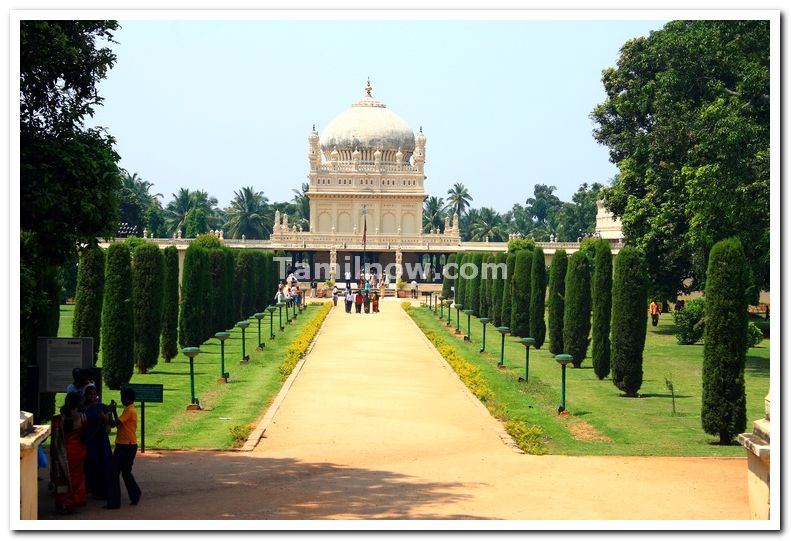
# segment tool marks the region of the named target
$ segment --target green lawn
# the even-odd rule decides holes
[[[480,354],[482,326],[475,317],[471,321],[472,342],[468,343],[453,335],[456,314],[454,310],[450,329],[427,308],[413,308],[408,312],[424,331],[434,331],[465,358],[480,368],[494,394],[490,408],[500,417],[519,420],[542,427],[546,436],[545,448],[550,454],[595,455],[743,456],[746,451],[739,445],[723,446],[715,445],[718,438],[702,432],[700,418],[703,345],[682,346],[677,344],[673,331],[672,317],[665,314],[656,329],[649,324],[643,363],[644,376],[639,398],[625,398],[609,379],[599,381],[593,372],[590,359],[586,359],[580,369],[567,368],[566,405],[570,415],[561,417],[556,414],[561,392],[561,370],[545,345],[539,350],[531,349],[529,383],[517,381],[525,372],[525,348],[512,337],[506,336],[505,371],[496,367],[500,354],[500,336],[490,324],[487,328],[487,353]],[[764,399],[769,389],[769,340],[765,339],[758,347],[749,350],[745,372],[748,430],[754,420],[764,417]],[[677,413],[673,415],[671,395],[665,384],[665,377],[671,377],[675,387]],[[461,314],[462,329],[466,329],[466,315]]]
[[[241,365],[241,330],[235,327],[225,345],[225,370],[231,374],[227,385],[216,382],[220,376],[220,346],[218,340],[212,339],[200,346],[201,352],[194,360],[195,393],[203,407],[202,411],[185,411],[190,400],[189,360],[181,354],[169,363],[160,358],[159,363],[145,375],[134,373],[130,383],[155,383],[164,385],[164,402],[145,404],[145,448],[170,449],[226,449],[234,446],[231,428],[240,425],[249,425],[262,415],[266,407],[281,387],[279,368],[287,347],[306,325],[320,315],[319,306],[308,306],[292,324],[285,324],[285,332],[279,333],[277,311],[274,319],[275,341],[269,341],[269,315],[262,320],[261,335],[267,346],[260,352],[256,351],[258,322],[254,318],[246,332],[246,353],[251,356],[249,364]],[[61,309],[59,336],[71,336],[73,307],[65,304]],[[120,404],[120,392],[105,389],[101,400],[107,404],[113,398]],[[57,394],[56,405],[62,405],[64,394]]]

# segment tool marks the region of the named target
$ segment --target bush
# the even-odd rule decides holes
[[[102,374],[107,387],[113,390],[119,389],[122,384],[129,382],[134,370],[133,352],[134,348],[134,324],[132,294],[132,278],[129,248],[123,243],[113,243],[108,247],[105,277],[105,286],[103,298],[101,334],[103,370]]]
[[[515,254],[520,251],[524,250],[528,250],[532,251],[536,246],[535,240],[529,239],[517,239],[519,238],[509,240],[507,246],[508,246],[507,250],[508,254]]]
[[[495,327],[502,325],[501,320],[501,313],[503,293],[505,278],[504,272],[503,274],[497,274],[494,278],[491,285],[492,295],[492,299],[490,309],[490,316],[492,323]],[[506,262],[506,253],[497,253],[495,256],[494,261],[497,266]]]
[[[532,269],[532,251],[527,250],[523,250],[516,253],[514,271],[514,276],[512,282],[511,316],[510,323],[510,333],[514,336],[525,337],[529,336],[530,330],[531,273]]]
[[[698,298],[685,303],[683,309],[675,311],[672,314],[675,326],[674,332],[679,344],[686,345],[691,345],[701,340],[703,336],[705,327],[705,298]]]
[[[445,299],[449,299],[451,295],[451,289],[454,285],[455,280],[448,276],[449,265],[455,264],[456,258],[456,254],[451,254],[447,259],[443,270],[442,295]],[[458,268],[454,271],[458,274]]]
[[[469,254],[461,253],[457,257],[457,261],[459,262],[458,275],[455,284],[456,289],[454,295],[454,304],[463,304],[465,299],[465,291],[468,280],[462,277],[462,269],[469,260]]]
[[[162,254],[158,246],[149,242],[138,247],[133,258],[132,273],[132,289],[134,328],[134,363],[138,369],[139,373],[144,374],[158,362],[159,354],[162,317],[163,285],[163,259]]]
[[[491,266],[494,262],[494,258],[493,254],[484,254],[482,261],[481,286],[479,301],[478,318],[490,318],[491,316],[490,312],[492,283],[494,282]],[[483,265],[490,267],[485,277],[483,274]]]
[[[101,320],[105,267],[105,257],[103,251],[94,243],[85,248],[81,253],[77,279],[76,300],[73,319],[73,337],[92,337],[94,343],[93,364],[96,365],[100,348]]]
[[[516,262],[516,255],[512,253],[508,253],[506,257],[506,274],[502,288],[502,300],[500,320],[501,326],[510,327],[511,319],[513,290],[512,289],[513,276]]]
[[[763,333],[759,327],[753,322],[748,322],[747,335],[747,348],[757,347],[763,339]]]
[[[747,347],[747,304],[746,292],[749,285],[749,271],[741,243],[738,239],[732,238],[715,243],[710,252],[706,277],[706,293],[702,398],[701,418],[703,428],[706,433],[719,436],[719,444],[728,445],[734,436],[746,429],[746,403],[744,375]]]
[[[236,298],[235,305],[236,311],[235,316],[237,321],[241,321],[249,318],[254,312],[254,260],[254,256],[250,250],[241,250],[237,256],[235,272],[235,287],[234,289]]]
[[[545,340],[546,331],[545,314],[545,302],[547,281],[546,276],[546,268],[544,252],[541,248],[536,248],[533,253],[531,275],[531,286],[530,315],[529,319],[530,323],[530,335],[535,341],[534,347],[539,350]]]
[[[589,340],[591,317],[591,294],[589,262],[586,255],[583,251],[577,251],[569,258],[565,284],[565,292],[563,338],[566,353],[573,357],[573,366],[578,369],[586,356]]]
[[[205,288],[208,275],[208,251],[198,245],[190,245],[185,252],[184,265],[182,273],[181,294],[181,301],[179,319],[179,344],[181,348],[188,347],[198,347],[206,339],[205,332],[205,323],[207,316],[205,312],[206,305],[205,300],[208,293]]]
[[[163,252],[163,296],[161,342],[161,354],[167,363],[179,354],[177,340],[179,305],[178,274],[179,270],[178,251],[175,246],[168,246]]]
[[[219,239],[215,235],[208,233],[203,233],[205,234],[198,235],[195,239],[191,241],[190,245],[198,246],[208,250],[216,249],[220,249],[222,245]]]
[[[230,428],[230,434],[232,438],[234,447],[239,447],[243,446],[246,442],[253,429],[253,426],[248,424],[244,425],[237,424]]]
[[[609,243],[605,240],[599,239],[595,246],[594,272],[592,282],[592,337],[591,352],[593,369],[598,379],[602,380],[610,374],[610,331],[612,296],[612,255]]]
[[[563,325],[565,290],[565,282],[568,260],[565,250],[560,249],[554,253],[550,269],[548,311],[549,349],[552,354],[556,355],[564,353],[563,332]]]
[[[505,430],[514,440],[517,446],[527,454],[536,455],[541,455],[546,454],[546,450],[544,446],[544,433],[542,428],[534,425],[530,426],[519,420],[510,420],[505,423]]]
[[[615,259],[614,268],[612,303],[612,319],[611,370],[614,385],[628,396],[635,397],[642,383],[642,366],[647,324],[647,270],[644,255],[632,246],[624,246]]]

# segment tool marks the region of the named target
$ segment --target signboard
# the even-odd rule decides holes
[[[135,401],[140,402],[150,402],[163,403],[163,384],[122,384],[120,389],[129,388],[134,389],[135,395]]]
[[[84,368],[91,369],[93,364],[93,338],[89,337],[81,338],[66,338],[38,337],[37,344],[37,360],[39,368],[39,392],[65,392],[67,386],[73,382],[72,372],[74,368]]]

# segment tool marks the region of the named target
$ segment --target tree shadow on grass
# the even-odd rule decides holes
[[[665,398],[672,399],[673,395],[669,393],[639,393],[639,398]],[[676,399],[693,398],[689,395],[684,395],[676,394],[675,397]]]
[[[358,519],[486,519],[491,517],[451,513],[434,513],[422,507],[436,504],[447,508],[471,498],[468,494],[476,490],[476,485],[466,483],[426,482],[400,473],[384,470],[351,467],[325,462],[305,462],[290,458],[268,458],[245,453],[198,451],[163,451],[137,456],[134,474],[143,491],[143,498],[139,506],[129,506],[123,493],[121,509],[110,511],[101,509],[102,501],[92,500],[76,515],[68,516],[69,520],[115,519],[128,520],[177,519],[184,520],[207,519],[252,520],[279,519],[291,520],[343,518]],[[42,472],[39,484],[39,520],[66,518],[55,514],[52,496],[47,490],[48,475]]]
[[[769,359],[762,357],[748,355],[746,358],[745,371],[749,373],[752,377],[769,378],[770,376],[770,363]]]

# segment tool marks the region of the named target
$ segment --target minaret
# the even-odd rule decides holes
[[[418,134],[415,139],[415,144],[414,159],[415,165],[421,173],[423,169],[425,161],[425,148],[426,138],[422,130],[422,125]]]
[[[308,155],[311,171],[316,171],[320,164],[321,160],[319,136],[317,132],[314,123],[312,131],[309,136],[309,148]]]

